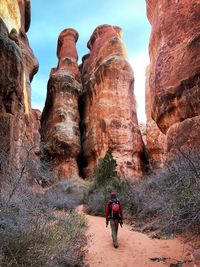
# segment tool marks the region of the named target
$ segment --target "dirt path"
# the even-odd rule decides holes
[[[90,267],[157,267],[170,266],[171,263],[175,263],[178,262],[171,259],[184,260],[184,245],[177,240],[159,240],[151,239],[144,234],[132,231],[131,231],[129,226],[125,225],[119,229],[119,245],[118,249],[113,248],[111,238],[110,225],[107,229],[105,226],[105,220],[104,218],[87,215],[86,216],[89,222],[88,235],[91,235],[91,241],[89,245],[88,252],[86,259],[87,263],[89,263]],[[165,263],[157,262],[153,262],[148,259],[151,258],[162,258],[160,257],[170,258]],[[190,267],[194,265],[191,263],[180,265],[173,265],[175,266]]]

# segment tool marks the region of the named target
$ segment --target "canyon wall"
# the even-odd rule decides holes
[[[95,29],[88,43],[88,47],[91,53],[83,57],[83,62],[81,67],[83,87],[83,94],[79,101],[79,109],[81,116],[82,153],[80,159],[80,165],[83,176],[87,177],[91,175],[98,163],[98,159],[104,156],[108,149],[111,149],[118,165],[117,168],[119,174],[123,177],[129,177],[134,178],[142,175],[143,171],[143,158],[145,157],[144,146],[138,124],[135,99],[133,91],[134,89],[134,77],[132,69],[128,61],[125,47],[122,41],[122,29],[116,26],[106,25],[101,25]]]
[[[199,149],[199,143],[200,126],[199,122],[200,108],[200,53],[200,1],[194,0],[177,1],[147,0],[147,14],[152,27],[152,31],[150,41],[150,57],[151,61],[150,82],[152,109],[152,116],[163,133],[167,135],[167,156],[171,157],[182,148]]]
[[[158,127],[156,123],[152,118],[151,113],[151,95],[150,91],[149,82],[150,64],[146,69],[146,83],[145,98],[146,118],[146,148],[148,153],[149,159],[149,164],[151,169],[155,169],[162,168],[165,161],[166,155],[166,135],[164,135]]]
[[[33,146],[32,121],[32,116],[30,100],[30,83],[38,68],[38,63],[29,45],[26,33],[28,31],[30,24],[30,1],[26,0],[2,0],[0,7],[0,60],[1,64],[0,77],[0,122],[1,126],[0,135],[0,149],[2,153],[6,153],[7,158],[11,161],[13,165],[20,166],[20,160],[24,155],[23,146]]]
[[[47,91],[47,97],[41,120],[41,137],[42,159],[46,162],[50,162],[54,173],[58,176],[59,179],[78,176],[79,172],[77,164],[77,159],[81,149],[80,138],[79,123],[80,121],[78,107],[78,98],[82,90],[81,79],[77,63],[78,58],[76,48],[76,42],[78,39],[78,33],[73,29],[65,29],[59,36],[57,48],[58,66],[51,70]]]
[[[41,111],[37,109],[32,109],[32,119],[33,125],[32,129],[33,139],[34,153],[39,160],[40,152],[40,145],[41,141],[40,134],[40,130],[41,124],[40,126],[41,116]]]

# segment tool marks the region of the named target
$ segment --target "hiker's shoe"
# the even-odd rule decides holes
[[[115,244],[114,247],[117,248],[118,248],[118,245]]]

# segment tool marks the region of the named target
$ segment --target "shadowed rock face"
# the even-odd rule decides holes
[[[167,133],[167,159],[171,159],[176,155],[180,153],[185,153],[192,156],[192,153],[199,153],[200,143],[200,116],[195,116],[197,117],[189,118],[187,119],[182,122],[173,124],[169,129]]]
[[[152,26],[152,32],[150,42],[150,54],[151,62],[150,85],[152,97],[152,116],[163,133],[166,133],[170,126],[176,123],[199,115],[200,111],[200,58],[199,54],[200,48],[200,1],[195,0],[175,1],[151,0],[147,0],[147,11],[148,17]]]
[[[33,140],[34,148],[34,152],[37,157],[40,155],[40,125],[41,115],[41,111],[37,109],[32,109],[32,113],[33,127]]]
[[[90,54],[83,57],[83,63],[81,67],[82,71],[82,77],[84,93],[80,100],[79,105],[81,117],[82,147],[82,158],[85,162],[83,173],[86,177],[92,173],[97,164],[99,158],[104,156],[107,150],[111,149],[118,165],[118,172],[121,176],[130,177],[141,176],[143,169],[141,158],[144,156],[144,147],[139,128],[137,119],[135,99],[133,94],[134,80],[133,72],[128,62],[125,48],[121,38],[121,30],[118,26],[103,25],[96,28],[88,43],[88,47],[90,50]]]
[[[30,23],[30,1],[20,0],[2,0],[0,7],[0,60],[1,64],[0,77],[0,122],[1,126],[0,135],[0,149],[6,152],[9,158],[15,157],[15,163],[19,166],[20,158],[24,156],[22,146],[33,145],[32,124],[32,119],[30,99],[30,82],[37,71],[38,67],[38,63],[29,45],[26,33],[28,30]]]
[[[156,123],[152,118],[151,115],[151,97],[149,83],[149,76],[150,66],[148,66],[146,70],[146,95],[145,99],[146,107],[146,147],[148,152],[149,158],[149,163],[151,168],[154,169],[160,168],[162,167],[165,160],[166,154],[165,156],[166,150],[166,136],[161,132]]]
[[[150,42],[150,57],[151,61],[150,82],[152,105],[152,116],[163,133],[167,133],[167,159],[174,157],[182,148],[192,150],[199,149],[199,139],[200,129],[199,125],[200,105],[200,58],[199,54],[200,50],[200,1],[194,0],[177,1],[147,0],[147,15],[152,26],[152,30]]]
[[[57,68],[52,69],[48,83],[47,96],[45,107],[42,114],[41,125],[41,137],[43,149],[43,159],[46,161],[54,160],[54,170],[60,178],[65,176],[66,177],[78,176],[77,158],[80,152],[80,141],[79,120],[80,122],[78,107],[78,97],[82,90],[80,75],[77,63],[77,59],[76,42],[78,38],[78,33],[72,29],[66,29],[59,35],[57,54],[59,60]]]

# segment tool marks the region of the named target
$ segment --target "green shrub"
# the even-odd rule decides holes
[[[119,180],[116,169],[117,165],[116,161],[113,157],[112,152],[109,150],[108,150],[104,158],[100,158],[98,163],[98,167],[94,172],[93,176],[94,180],[94,185],[98,187],[105,186],[107,183],[112,182],[114,181],[112,180]]]
[[[85,192],[84,201],[86,205],[86,211],[89,213],[96,215],[100,215],[105,216],[105,207],[106,203],[109,198],[112,191],[114,191],[120,196],[124,194],[125,186],[125,182],[122,180],[120,178],[117,174],[116,168],[117,166],[116,160],[112,157],[112,153],[109,149],[106,154],[104,158],[99,159],[98,167],[97,168],[94,172],[92,179],[92,181],[89,185],[87,191]]]

